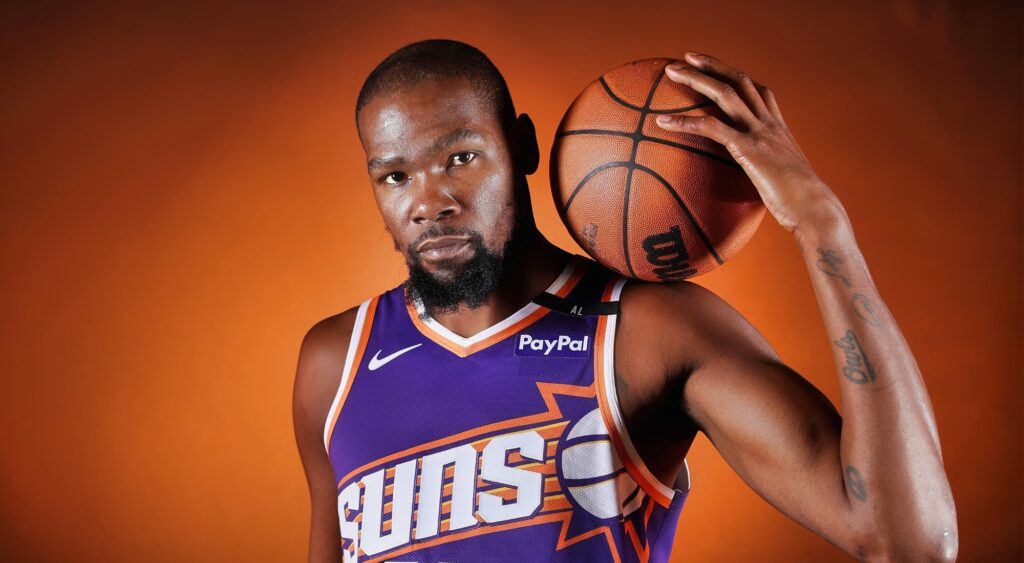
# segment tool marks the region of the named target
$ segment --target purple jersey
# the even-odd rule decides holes
[[[689,491],[689,469],[685,466],[674,489],[659,482],[640,459],[624,427],[614,387],[614,342],[618,298],[626,280],[577,255],[541,297],[492,327],[470,337],[460,337],[429,317],[416,302],[408,305],[401,285],[360,305],[338,391],[327,418],[324,439],[338,485],[338,509],[344,561],[564,561],[659,562],[668,560],[679,515]]]

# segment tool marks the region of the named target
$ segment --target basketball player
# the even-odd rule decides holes
[[[313,504],[309,561],[666,561],[691,482],[685,455],[698,432],[703,432],[740,477],[774,507],[859,560],[953,561],[957,554],[957,523],[929,398],[911,351],[874,286],[842,205],[812,168],[789,132],[771,92],[736,69],[710,57],[688,53],[684,60],[695,68],[666,69],[667,78],[688,85],[718,103],[730,121],[679,116],[657,119],[663,128],[710,137],[726,147],[754,182],[769,211],[799,243],[834,351],[845,417],[810,383],[783,363],[765,338],[736,311],[708,290],[688,281],[657,284],[625,279],[587,259],[569,254],[545,240],[534,223],[526,177],[538,167],[538,144],[530,117],[515,113],[504,79],[481,52],[457,41],[429,40],[404,47],[384,60],[368,77],[358,97],[356,119],[379,212],[410,272],[407,282],[312,326],[302,343],[294,392],[294,423]]]

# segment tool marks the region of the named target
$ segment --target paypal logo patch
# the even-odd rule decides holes
[[[515,355],[526,356],[582,357],[588,356],[590,342],[589,335],[585,335],[580,338],[575,339],[567,335],[552,335],[548,337],[536,337],[522,332],[517,337]]]

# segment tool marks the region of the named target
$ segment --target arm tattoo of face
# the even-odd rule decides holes
[[[867,494],[863,477],[857,468],[851,465],[845,469],[845,474],[848,491],[856,498],[861,501],[866,501],[868,495]]]
[[[867,357],[856,336],[852,330],[847,330],[844,336],[834,342],[838,347],[844,351],[845,355],[846,364],[843,368],[843,374],[847,379],[856,384],[862,384],[876,381],[876,374]]]
[[[816,263],[818,269],[828,275],[836,278],[843,282],[846,287],[852,287],[851,281],[845,276],[838,272],[843,261],[834,251],[818,247],[819,258]]]

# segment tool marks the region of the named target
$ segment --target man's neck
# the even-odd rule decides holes
[[[515,255],[503,275],[498,287],[483,305],[472,309],[462,304],[455,312],[438,312],[434,319],[455,334],[466,337],[476,334],[512,315],[549,287],[563,270],[571,255],[548,241],[539,231],[532,229],[515,251]]]

